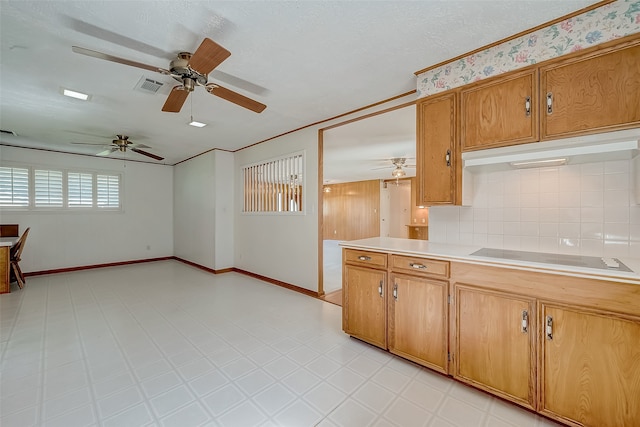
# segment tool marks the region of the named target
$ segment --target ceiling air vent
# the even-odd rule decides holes
[[[164,84],[164,83],[151,79],[147,78],[143,76],[136,85],[134,89],[147,93],[156,94],[159,90]]]
[[[0,134],[10,135],[15,136],[17,136],[17,133],[13,131],[2,129],[0,129]]]

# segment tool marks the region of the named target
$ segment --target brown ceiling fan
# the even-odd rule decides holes
[[[132,151],[137,153],[154,159],[158,161],[164,160],[164,158],[143,150],[140,148],[152,148],[146,145],[129,141],[129,137],[125,135],[116,135],[117,139],[112,140],[112,144],[88,143],[71,142],[72,144],[101,146],[109,148],[96,154],[98,156],[107,156],[118,151],[125,153],[128,148]]]
[[[197,86],[203,86],[207,92],[255,112],[259,113],[266,109],[265,105],[219,85],[215,83],[208,83],[208,74],[231,55],[228,50],[206,37],[194,53],[186,52],[179,53],[177,57],[170,62],[170,69],[164,69],[76,46],[72,46],[73,52],[101,59],[147,70],[170,76],[181,83],[173,88],[162,108],[166,112],[179,112],[186,100],[189,94]]]

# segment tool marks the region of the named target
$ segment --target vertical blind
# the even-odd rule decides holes
[[[304,160],[303,153],[298,153],[281,158],[252,165],[243,168],[244,197],[243,212],[301,212],[303,205],[303,176]]]
[[[29,206],[29,169],[25,168],[5,167],[0,167],[0,206]]]

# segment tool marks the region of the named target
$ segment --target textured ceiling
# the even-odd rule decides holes
[[[163,156],[169,165],[214,148],[235,150],[275,135],[413,90],[417,86],[413,72],[595,3],[583,0],[455,1],[225,1],[19,1],[0,1],[0,128],[17,132],[18,136],[2,135],[2,143],[89,154],[104,150],[100,147],[78,145],[71,142],[109,143],[117,134],[128,134],[132,140],[152,147],[146,150]],[[208,78],[267,105],[267,109],[259,115],[197,89],[178,114],[160,111],[170,89],[177,83],[171,77],[73,53],[70,47],[74,45],[164,68],[179,51],[194,51],[205,36],[209,37],[233,53]],[[134,89],[143,76],[166,83],[154,96]],[[84,102],[61,96],[60,86],[92,94],[90,101]],[[188,126],[190,116],[209,125],[201,130]],[[133,153],[127,153],[132,159],[154,161]]]

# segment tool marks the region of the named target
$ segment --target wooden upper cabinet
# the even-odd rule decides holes
[[[613,47],[592,51],[540,67],[541,89],[540,103],[541,113],[541,140],[551,139],[631,128],[640,126],[640,38],[636,37],[635,40]]]
[[[463,151],[533,142],[538,140],[538,105],[537,101],[538,85],[538,78],[537,69],[531,69],[524,72],[513,73],[470,85],[461,90],[461,143]]]
[[[439,95],[431,96],[417,103],[417,141],[416,146],[417,168],[417,203],[423,206],[452,204],[461,204],[461,163],[459,146],[457,136],[457,92],[450,91]]]

